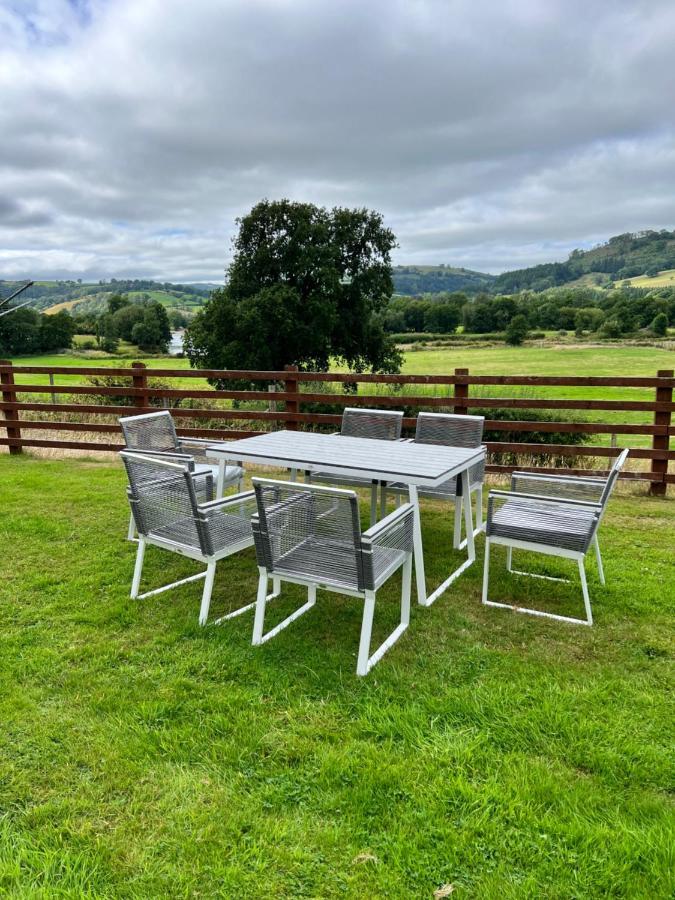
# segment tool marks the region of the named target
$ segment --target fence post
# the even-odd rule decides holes
[[[17,441],[9,444],[9,453],[13,455],[22,454],[21,437],[21,433],[19,425],[19,412],[15,409],[6,409],[4,412],[4,418],[7,423],[7,435],[8,439]],[[2,388],[2,399],[3,403],[15,403],[17,400],[13,372],[11,371],[0,374],[0,384]],[[12,366],[12,360],[0,360],[0,365],[5,366]],[[15,424],[9,425],[10,422]]]
[[[666,426],[666,433],[662,435],[654,434],[652,442],[652,450],[669,450],[669,433],[672,417],[671,410],[661,411],[656,410],[654,414],[654,425]],[[656,390],[656,402],[672,403],[673,397],[673,389],[669,386],[658,386]],[[668,459],[652,459],[651,474],[665,476],[668,471]],[[650,495],[655,496],[666,496],[667,484],[664,479],[663,481],[652,481],[650,485]],[[674,370],[659,370],[656,377],[674,378]]]
[[[133,375],[132,378],[133,387],[147,391],[148,386],[146,370],[146,365],[141,362],[132,362]],[[139,395],[134,395],[134,405],[140,409],[148,409],[150,405],[147,392]]]
[[[454,414],[468,415],[468,408],[465,402],[468,398],[469,390],[468,380],[466,381],[457,381],[454,386]],[[469,372],[469,368],[455,368],[455,376],[459,379],[464,377],[468,379]]]
[[[285,377],[285,393],[298,394],[298,379],[290,374]],[[297,399],[285,400],[285,412],[297,415],[299,411],[299,403]],[[286,421],[285,426],[287,430],[298,431],[298,421],[291,419]],[[285,365],[285,371],[289,373],[298,373],[298,365]]]

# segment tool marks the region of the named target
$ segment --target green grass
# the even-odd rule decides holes
[[[1,525],[5,564],[0,585],[0,894],[16,897],[280,897],[429,898],[442,884],[454,884],[456,897],[505,898],[671,897],[673,892],[672,743],[672,627],[674,502],[623,492],[611,505],[601,533],[608,584],[603,590],[589,565],[596,624],[591,630],[480,607],[481,539],[478,562],[431,609],[414,608],[410,629],[365,680],[354,674],[361,610],[359,601],[319,593],[318,607],[262,648],[250,647],[252,619],[247,614],[221,627],[198,628],[198,583],[137,603],[127,598],[135,551],[124,540],[128,515],[120,466],[88,460],[58,461],[4,456],[0,456]],[[496,551],[492,595],[561,611],[579,611],[579,587],[507,576]],[[254,597],[256,569],[252,550],[220,563],[214,593],[215,615]],[[452,565],[450,515],[435,505],[423,511],[430,586]],[[148,587],[195,572],[195,563],[150,549],[146,574]],[[397,579],[378,601],[375,625],[382,636],[396,621]],[[291,588],[273,613],[280,618],[298,602],[299,593]],[[566,564],[534,561],[540,572],[562,573]]]
[[[636,276],[626,280],[632,287],[649,288],[671,287],[675,286],[675,269],[660,270],[657,275],[651,277],[646,275]],[[623,284],[625,281],[619,281],[618,284]]]

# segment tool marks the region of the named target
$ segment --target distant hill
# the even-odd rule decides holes
[[[646,276],[639,286],[649,287],[649,277],[655,277],[659,271],[675,268],[675,231],[661,230],[622,234],[612,237],[605,243],[586,251],[573,250],[566,262],[549,263],[503,273],[494,279],[491,290],[496,293],[512,294],[522,290],[539,291],[573,283],[584,285],[607,286],[613,282],[620,282],[640,276]]]
[[[536,292],[562,286],[605,287],[628,280],[634,287],[672,286],[675,267],[675,230],[649,231],[617,235],[589,250],[573,250],[566,261],[549,263],[505,272],[497,276],[468,269],[446,265],[432,266],[421,265],[395,266],[392,273],[395,294],[407,296],[460,291],[471,293],[514,294],[526,289]],[[135,279],[131,280],[113,279],[93,284],[74,281],[39,281],[21,296],[21,300],[33,300],[32,307],[54,313],[60,309],[97,314],[105,309],[107,298],[113,293],[125,293],[133,300],[156,299],[168,308],[190,313],[201,307],[217,284],[178,284]],[[20,282],[0,280],[0,299],[7,296]]]
[[[113,279],[109,282],[85,283],[74,281],[43,281],[37,282],[21,295],[21,301],[32,300],[31,307],[50,313],[54,313],[64,309],[72,312],[97,313],[104,310],[109,296],[115,293],[125,293],[132,301],[147,299],[160,302],[169,309],[177,309],[188,313],[203,305],[213,288],[209,285],[186,285],[156,282],[148,280],[123,280]],[[0,280],[0,297],[7,296],[20,283]]]
[[[397,266],[393,268],[394,293],[402,295],[417,295],[425,293],[432,293],[462,291],[476,292],[490,290],[496,276],[467,269],[442,265],[438,266]]]

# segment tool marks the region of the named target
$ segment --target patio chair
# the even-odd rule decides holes
[[[237,491],[241,493],[244,473],[240,466],[225,466],[224,471],[220,470],[217,463],[208,463],[207,448],[214,441],[194,438],[179,438],[176,433],[173,417],[167,409],[162,411],[121,418],[119,420],[127,449],[151,455],[157,455],[176,462],[186,462],[191,459],[195,462],[194,470],[197,476],[204,476],[195,483],[199,498],[207,501],[221,496],[226,488],[236,484]],[[133,541],[135,533],[133,518],[129,522],[128,538]]]
[[[481,447],[485,417],[480,416],[419,412],[417,419],[414,443],[471,448]],[[419,496],[448,500],[454,507],[454,522],[453,545],[454,549],[462,549],[468,541],[461,539],[462,508],[461,477],[453,477],[437,487],[418,489]],[[470,467],[469,471],[470,491],[475,494],[476,507],[474,537],[484,530],[482,503],[482,493],[485,471],[485,462],[481,461]],[[387,486],[396,492],[397,505],[400,501],[400,495],[406,486],[398,482]]]
[[[129,482],[127,493],[139,538],[131,591],[132,599],[143,599],[186,583],[205,578],[199,617],[200,626],[207,621],[217,561],[253,545],[251,517],[256,508],[254,492],[250,491],[202,503],[198,501],[196,485],[200,477],[192,460],[178,462],[132,451],[121,451]],[[205,571],[139,595],[145,550],[148,544],[183,555],[206,564]],[[252,602],[221,618],[218,622],[240,614],[256,605]]]
[[[413,506],[407,502],[362,534],[356,493],[342,489],[253,478],[258,510],[252,521],[259,570],[259,581],[252,644],[259,645],[271,639],[315,604],[317,587],[363,599],[364,607],[356,674],[364,677],[409,626],[413,538]],[[371,635],[377,590],[402,566],[402,583],[400,623],[376,651],[370,652]],[[307,586],[308,601],[268,632],[264,633],[266,603],[280,592],[281,584],[286,582]],[[273,594],[267,594],[269,578],[273,580]]]
[[[624,449],[616,459],[606,478],[573,478],[532,473],[513,473],[511,491],[489,491],[482,603],[489,606],[512,609],[518,612],[591,626],[593,621],[584,563],[591,545],[595,550],[600,582],[605,583],[597,533],[610,497],[629,452]],[[516,574],[556,581],[569,580],[512,569],[512,553],[515,548],[575,560],[578,565],[586,615],[585,620],[488,600],[490,549],[493,544],[507,547],[507,570]],[[522,492],[523,487],[532,492]]]
[[[342,436],[394,441],[400,439],[404,412],[358,408],[345,408],[343,412],[341,428],[336,437]],[[350,476],[342,476],[324,472],[306,473],[306,480],[310,482],[317,481],[325,483],[360,487],[371,487],[371,505],[370,520],[372,526],[375,522],[377,517],[377,498],[378,482],[365,478],[361,479]],[[386,500],[385,486],[381,484],[381,515],[384,515]]]

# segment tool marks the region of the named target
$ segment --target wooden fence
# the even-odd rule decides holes
[[[178,422],[178,433],[185,436],[232,439],[258,434],[254,429],[236,430],[236,422],[262,422],[291,430],[309,426],[338,426],[339,414],[307,411],[307,405],[441,408],[465,414],[476,408],[608,411],[616,412],[638,411],[650,414],[651,422],[642,424],[619,421],[541,421],[486,419],[486,430],[504,432],[508,440],[487,443],[491,453],[548,454],[563,457],[614,457],[618,451],[614,446],[527,443],[513,438],[520,433],[544,432],[622,435],[622,446],[630,446],[630,435],[651,435],[651,447],[631,447],[631,458],[648,461],[644,469],[627,471],[625,477],[649,481],[651,494],[663,495],[675,477],[667,468],[675,453],[671,448],[674,375],[673,370],[661,370],[653,377],[471,375],[468,369],[456,369],[449,375],[389,375],[300,372],[293,366],[281,371],[240,371],[150,368],[139,362],[126,367],[22,366],[0,359],[0,408],[4,417],[0,422],[0,445],[8,445],[10,454],[21,453],[23,447],[33,447],[113,451],[120,448],[118,424],[93,421],[94,415],[131,415],[163,404],[202,399],[234,401],[229,408],[208,409],[175,407],[170,410]],[[653,400],[547,398],[476,396],[470,389],[485,386],[600,388],[632,388],[653,391]],[[261,383],[260,390],[226,390],[153,387],[148,378],[215,379]],[[115,442],[35,438],[34,431],[115,434]],[[55,383],[62,376],[127,376],[130,386]],[[450,394],[414,393],[368,394],[368,385],[443,387]],[[223,421],[227,428],[180,428],[180,419]],[[319,389],[327,383],[359,385],[358,392],[326,393]],[[236,402],[265,401],[266,409],[241,409]],[[100,397],[129,398],[128,405],[101,404]],[[23,382],[30,375],[49,376],[50,385]],[[487,471],[507,473],[517,466],[492,464]],[[548,471],[587,474],[587,469],[539,468]],[[77,414],[78,421],[63,421],[53,416]],[[404,419],[405,428],[415,428],[414,416]],[[91,403],[72,402],[80,396],[93,398]],[[51,414],[46,420],[29,413]],[[70,395],[59,403],[59,395]]]

